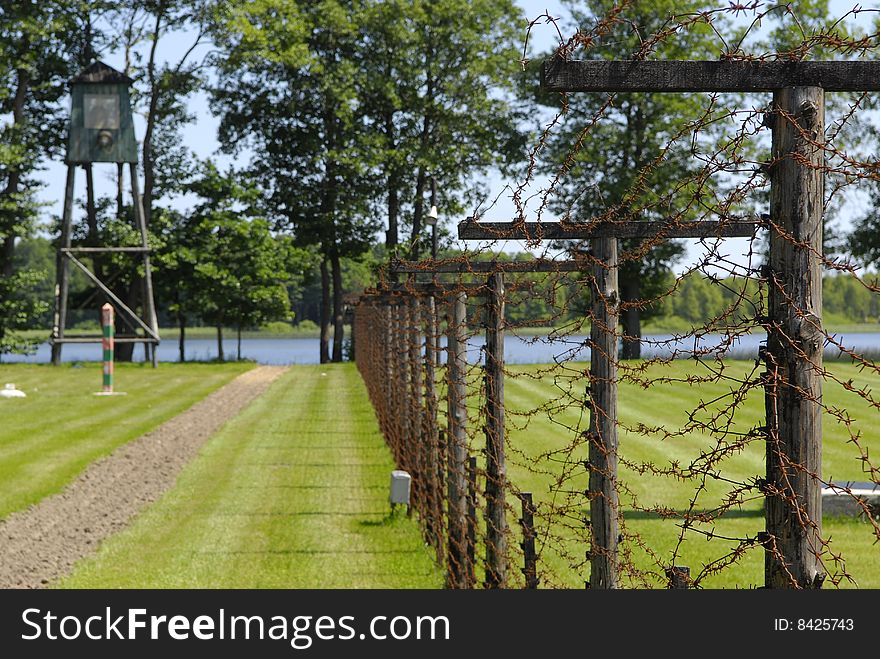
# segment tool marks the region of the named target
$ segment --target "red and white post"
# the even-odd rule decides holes
[[[102,394],[113,394],[114,359],[114,318],[115,314],[114,309],[108,302],[102,306],[101,312],[102,322],[103,375],[102,388]]]

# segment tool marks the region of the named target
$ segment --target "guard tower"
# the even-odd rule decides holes
[[[107,300],[112,303],[129,329],[116,337],[116,343],[144,343],[147,357],[157,366],[156,346],[159,342],[158,328],[153,293],[147,229],[137,177],[137,144],[135,139],[129,91],[133,79],[97,60],[71,81],[71,110],[66,161],[68,165],[59,250],[57,257],[57,276],[52,337],[52,364],[60,364],[62,347],[66,343],[101,343],[102,335],[65,337],[71,264],[81,270]],[[130,246],[72,246],[72,222],[76,168],[81,165],[86,175],[88,226],[96,227],[92,164],[98,162],[117,163],[121,186],[125,162],[129,166],[135,224],[141,244]],[[95,264],[102,254],[127,253],[140,258],[142,270],[142,317],[120,299],[102,279]],[[83,258],[92,260],[92,269],[83,262]]]

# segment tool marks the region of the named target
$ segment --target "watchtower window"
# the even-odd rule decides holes
[[[120,110],[119,97],[115,95],[99,94],[84,94],[84,127],[90,129],[118,130],[120,126]]]

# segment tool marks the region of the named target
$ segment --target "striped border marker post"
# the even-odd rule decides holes
[[[103,370],[102,393],[108,395],[113,393],[114,356],[114,308],[108,302],[101,307],[102,328]]]

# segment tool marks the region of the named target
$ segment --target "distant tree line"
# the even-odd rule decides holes
[[[343,359],[344,297],[374,282],[376,267],[393,255],[414,259],[426,255],[425,226],[434,182],[443,218],[459,218],[486,198],[486,173],[496,169],[511,181],[523,172],[543,116],[562,107],[560,95],[539,92],[535,58],[523,71],[522,46],[527,20],[513,0],[120,0],[45,0],[3,4],[0,32],[0,352],[27,348],[19,330],[50,326],[58,218],[47,218],[37,201],[42,163],[63,158],[66,132],[68,79],[97,58],[113,59],[132,78],[135,109],[144,119],[140,155],[145,212],[154,249],[155,287],[162,324],[179,327],[182,337],[193,324],[244,330],[275,321],[313,321],[320,327],[321,361]],[[617,218],[654,219],[670,214],[688,221],[698,212],[687,194],[664,196],[664,190],[687,189],[700,165],[687,144],[673,144],[657,167],[647,167],[670,140],[672,128],[700,116],[705,102],[695,95],[621,95],[575,154],[570,147],[604,101],[604,94],[569,95],[568,113],[537,154],[536,170],[552,176],[570,158],[548,207],[580,220],[613,211]],[[681,243],[669,240],[649,249],[624,240],[620,280],[625,359],[639,357],[642,322],[671,317],[695,324],[724,314],[731,304],[730,287],[693,274],[678,284],[675,295],[661,297],[674,281],[673,267],[684,251]],[[584,283],[541,275],[508,311],[510,323],[556,325],[582,319],[588,305]],[[624,7],[625,19],[609,23],[610,34],[590,52],[593,57],[626,58],[672,13],[700,12],[697,0],[659,0]],[[123,190],[120,167],[115,193],[98,197],[92,222],[83,222],[80,207],[73,240],[79,245],[135,244],[132,205]],[[823,29],[829,17],[827,0],[799,2],[797,12],[778,12],[766,17],[772,28],[758,48],[781,52],[798,46],[804,33]],[[880,263],[880,183],[867,180],[871,203],[851,234],[835,236],[834,248],[857,259],[872,272]],[[842,320],[875,322],[877,315],[876,289],[851,277],[828,277],[824,308]],[[740,27],[720,21],[714,29],[702,24],[659,45],[656,55],[671,59],[717,58],[719,29],[735,41]],[[88,263],[132,309],[143,304],[138,271],[124,255],[96,255]],[[192,102],[203,93],[219,124],[218,139],[225,159],[198,157],[182,139],[194,121]],[[73,276],[73,322],[96,320],[100,299],[83,278]],[[565,1],[574,23],[587,29],[617,5],[609,0]],[[879,135],[866,124],[850,146],[869,153]],[[724,181],[706,181],[700,191],[703,198],[724,197]],[[118,358],[131,358],[131,344],[120,344]],[[655,298],[659,301],[644,308],[633,301]],[[718,140],[710,125],[702,139]]]

